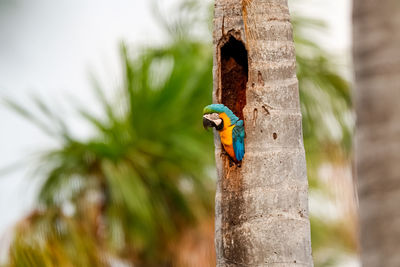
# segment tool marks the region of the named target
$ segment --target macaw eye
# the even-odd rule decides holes
[[[218,119],[215,123],[216,123],[216,130],[220,131],[221,130],[224,128],[224,121],[222,119]]]

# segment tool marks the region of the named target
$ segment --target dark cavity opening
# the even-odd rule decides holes
[[[247,52],[243,43],[232,36],[230,36],[228,41],[221,47],[220,56],[221,54],[221,88],[222,86],[221,99],[222,103],[233,111],[236,116],[243,120],[243,109],[246,104],[246,86],[248,79],[248,61]]]

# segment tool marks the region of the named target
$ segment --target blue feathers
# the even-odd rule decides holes
[[[235,126],[232,131],[233,145],[234,150],[237,161],[241,161],[242,160],[245,153],[244,141],[245,133],[245,132],[242,119],[240,120],[235,123]]]

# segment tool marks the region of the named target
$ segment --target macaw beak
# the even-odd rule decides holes
[[[203,126],[207,131],[209,127],[216,127],[215,123],[211,120],[210,120],[204,116],[203,117]]]

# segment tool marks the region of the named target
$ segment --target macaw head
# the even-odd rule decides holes
[[[203,125],[206,130],[209,127],[213,127],[217,130],[219,131],[223,129],[224,127],[224,121],[220,116],[221,113],[225,113],[230,119],[230,123],[235,123],[238,119],[229,108],[228,108],[222,104],[213,104],[206,106],[203,111]]]

